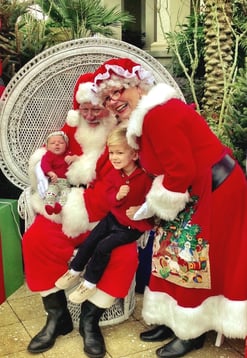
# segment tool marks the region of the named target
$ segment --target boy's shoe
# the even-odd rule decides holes
[[[96,287],[90,288],[85,287],[82,282],[77,288],[76,290],[72,292],[69,296],[69,300],[74,303],[79,304],[85,301],[90,297],[96,292]]]
[[[59,288],[65,290],[63,289],[68,289],[73,287],[80,282],[80,275],[72,275],[70,271],[67,271],[64,275],[59,278],[55,283],[55,286]]]

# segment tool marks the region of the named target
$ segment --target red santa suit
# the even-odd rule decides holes
[[[105,185],[104,178],[112,167],[108,159],[108,154],[105,143],[107,135],[116,123],[115,118],[110,117],[101,119],[98,126],[91,128],[80,115],[78,108],[80,103],[91,101],[86,92],[85,99],[83,93],[86,88],[81,88],[79,100],[74,101],[74,109],[69,112],[66,125],[61,129],[67,134],[69,141],[68,150],[77,155],[77,160],[71,164],[67,173],[67,177],[73,186],[67,200],[60,214],[48,216],[45,211],[42,199],[36,191],[37,185],[37,180],[34,174],[34,167],[46,150],[45,148],[38,149],[30,160],[30,180],[34,192],[31,199],[33,207],[37,214],[33,223],[23,235],[23,252],[27,285],[33,291],[43,291],[53,288],[57,279],[68,270],[68,262],[72,256],[74,249],[84,240],[88,233],[95,224],[106,215],[109,210],[107,200],[105,200]],[[114,297],[126,297],[138,264],[136,242],[118,248],[113,251],[109,264],[97,287]]]
[[[163,220],[164,236],[169,237],[162,263],[157,261],[157,249],[154,255],[155,268],[160,264],[160,271],[154,270],[144,295],[143,316],[148,324],[163,324],[169,326],[180,339],[194,338],[209,330],[215,330],[229,337],[245,338],[247,334],[247,322],[246,318],[247,306],[246,264],[247,240],[247,188],[246,179],[240,166],[233,161],[233,166],[223,182],[212,190],[212,167],[218,172],[217,167],[226,154],[231,155],[230,150],[224,146],[212,132],[205,121],[197,112],[177,98],[174,90],[166,84],[158,84],[151,89],[148,94],[142,97],[136,110],[132,112],[128,127],[128,142],[135,148],[139,147],[141,164],[147,172],[155,177],[150,191],[147,195],[147,204],[150,210]],[[202,255],[203,249],[198,250],[198,246],[203,240],[208,251],[203,253],[207,258],[197,272],[202,274],[200,279],[196,278],[197,255]],[[177,258],[173,248],[177,237],[178,245],[183,239],[187,244],[183,251],[176,246]],[[193,255],[189,244],[193,244],[193,239],[198,241]],[[171,272],[170,263],[176,263],[177,271]],[[173,242],[169,236],[173,232]],[[191,271],[195,274],[192,280]]]

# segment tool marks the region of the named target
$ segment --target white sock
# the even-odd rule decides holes
[[[81,271],[75,271],[74,269],[70,269],[69,271],[73,276],[77,276],[80,275]]]
[[[87,288],[91,289],[97,286],[96,285],[96,284],[90,282],[86,280],[84,280],[83,285],[84,286]]]

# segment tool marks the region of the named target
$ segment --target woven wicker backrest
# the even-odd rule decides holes
[[[148,70],[152,71],[157,82],[164,82],[173,86],[182,98],[184,97],[174,80],[168,72],[160,63],[147,53],[125,42],[104,38],[83,38],[62,43],[43,52],[31,60],[15,75],[6,88],[1,102],[0,125],[0,166],[2,171],[9,180],[19,188],[24,189],[29,185],[27,170],[29,158],[35,150],[43,145],[45,138],[50,131],[60,129],[65,122],[68,110],[72,108],[73,89],[79,75],[86,72],[92,72],[105,61],[113,57],[127,57],[141,64]]]

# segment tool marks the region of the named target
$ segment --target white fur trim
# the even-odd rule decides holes
[[[30,198],[31,204],[31,205],[35,213],[38,213],[42,215],[51,221],[61,224],[61,216],[60,214],[56,214],[48,215],[44,207],[44,203],[43,199],[39,196],[38,192],[34,192],[34,194],[33,192]]]
[[[75,138],[77,142],[82,146],[83,154],[77,158],[77,160],[70,165],[66,175],[70,183],[74,185],[84,184],[86,185],[94,180],[96,176],[96,168],[97,162],[100,157],[105,149],[105,145],[108,134],[113,127],[114,127],[116,123],[116,119],[111,116],[100,120],[100,124],[96,127],[89,127],[85,120],[81,120],[80,124],[75,133]]]
[[[67,178],[72,185],[88,184],[89,183],[93,180],[95,179],[96,175],[95,169],[96,165],[95,165],[99,156],[100,155],[96,152],[92,153],[84,154],[83,155],[77,158],[77,160],[70,165],[69,169],[66,174]]]
[[[47,151],[45,147],[41,147],[43,148],[38,148],[31,156],[29,160],[28,170],[28,174],[32,190],[36,191],[37,189],[37,179],[35,173],[35,167],[36,165],[41,159],[46,152]]]
[[[79,188],[72,188],[70,193],[68,194],[68,198],[66,204],[62,208],[61,214],[48,215],[44,208],[44,203],[37,192],[33,193],[30,198],[31,204],[33,209],[35,213],[39,213],[51,221],[60,224],[62,223],[62,229],[64,233],[68,236],[72,238],[76,237],[80,234],[85,232],[89,230],[90,231],[98,224],[95,222],[89,223],[88,216],[84,201],[83,194],[83,189]]]
[[[69,110],[67,115],[66,122],[69,126],[74,127],[78,126],[79,124],[80,118],[80,114],[79,110]]]
[[[75,237],[82,233],[87,231],[89,227],[89,220],[87,212],[83,194],[84,190],[83,188],[72,188],[68,195],[67,200],[65,204],[62,209],[62,229],[65,234],[70,237]]]
[[[95,105],[99,104],[99,99],[95,92],[93,92],[93,83],[91,82],[87,82],[85,83],[81,83],[79,86],[75,96],[77,102],[80,104],[88,102],[93,103],[91,104]]]
[[[184,209],[186,204],[190,199],[188,191],[184,193],[170,191],[165,188],[162,183],[165,175],[160,175],[153,180],[152,186],[146,197],[147,203],[157,216],[165,220],[173,220],[177,215],[180,211]]]
[[[48,219],[57,223],[61,223],[61,217],[62,216],[53,214],[54,215],[48,215],[45,210],[44,207],[44,202],[37,191],[37,179],[35,173],[35,167],[36,165],[41,159],[46,152],[47,151],[45,147],[41,147],[43,148],[39,148],[30,156],[28,171],[32,195],[31,193],[30,200],[33,211],[37,214],[38,213],[44,216]]]
[[[230,338],[237,338],[244,339],[247,335],[247,320],[245,319],[247,316],[247,301],[233,301],[228,299],[221,295],[207,298],[201,305],[194,308],[187,308],[179,306],[173,298],[165,293],[150,291],[148,287],[145,288],[142,313],[145,322],[149,324],[153,324],[166,325],[174,331],[175,335],[182,339],[188,339],[195,338],[204,333],[210,330],[214,330]]]
[[[95,85],[94,90],[97,91],[97,87],[95,86],[100,86],[96,83],[99,81],[103,81],[111,78],[111,71],[115,74],[121,77],[129,79],[134,78],[137,76],[142,81],[144,81],[149,84],[153,84],[155,81],[154,76],[149,71],[145,70],[142,66],[138,64],[134,65],[131,69],[131,72],[127,69],[124,68],[119,65],[109,64],[105,64],[105,69],[107,70],[103,73],[100,73],[96,75],[94,81]]]
[[[129,145],[138,150],[138,146],[136,142],[136,137],[140,137],[142,133],[142,128],[145,115],[153,108],[158,105],[166,103],[169,100],[173,98],[180,98],[180,94],[172,87],[164,83],[159,83],[150,90],[147,95],[142,96],[141,100],[139,101],[138,105],[131,115],[129,121],[127,132],[127,137]]]

